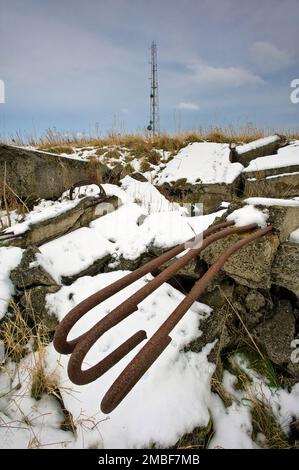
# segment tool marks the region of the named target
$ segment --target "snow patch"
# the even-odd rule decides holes
[[[262,211],[258,209],[251,205],[248,205],[236,210],[230,214],[226,219],[230,221],[234,221],[236,226],[242,226],[250,224],[254,224],[254,223],[258,225],[262,228],[266,227],[267,223],[268,215],[269,215],[267,210]]]
[[[244,169],[244,173],[249,172],[254,172],[266,170],[270,169],[281,168],[290,166],[299,165],[299,140],[296,143],[289,145],[278,150],[277,154],[261,157],[255,159],[250,162],[249,166]]]
[[[9,277],[11,271],[17,267],[21,260],[23,251],[21,248],[15,247],[1,247],[0,250],[0,319],[3,318],[7,310],[11,296],[15,293],[15,289],[13,284]]]
[[[299,243],[299,228],[297,229],[290,234],[289,241],[295,243]]]
[[[296,197],[289,199],[269,198],[265,197],[251,197],[244,200],[246,204],[254,205],[271,206],[276,206],[295,207],[299,207],[299,198]]]
[[[277,135],[272,135],[274,136],[270,136],[263,138],[258,139],[246,144],[238,145],[235,149],[238,154],[241,155],[248,152],[259,148],[270,144],[280,140],[280,137]]]
[[[180,150],[178,154],[174,157],[158,175],[155,182],[160,185],[167,182],[169,183],[185,177],[189,183],[196,184],[208,184],[225,183],[230,185],[242,171],[244,167],[239,163],[230,163],[230,149],[228,144],[209,143],[205,142],[203,143],[193,143]]]

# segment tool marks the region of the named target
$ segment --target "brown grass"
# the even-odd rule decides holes
[[[286,436],[283,432],[277,420],[272,411],[270,404],[256,397],[253,397],[250,399],[251,403],[251,409],[253,432],[253,438],[257,437],[259,433],[265,436],[266,440],[262,447],[270,449],[283,449],[290,448],[291,446],[288,441]]]
[[[6,163],[4,166],[4,177],[1,183],[3,192],[2,201],[0,198],[0,230],[4,230],[5,228],[10,227],[12,223],[11,218],[11,213],[15,211],[19,215],[21,221],[26,216],[24,215],[30,211],[25,201],[22,200],[18,195],[10,186],[7,181],[6,174]]]
[[[10,359],[14,362],[18,363],[28,352],[27,346],[29,342],[32,337],[32,330],[18,305],[13,301],[11,301],[10,306],[12,311],[10,316],[7,315],[3,321],[0,326],[0,337],[4,343],[5,349],[5,360]]]
[[[47,370],[47,366],[45,358],[45,353],[46,351],[45,346],[41,341],[38,346],[37,354],[33,365],[30,370],[31,382],[31,396],[37,400],[41,399],[43,394],[55,396],[58,400],[60,398],[58,383],[58,379],[56,373],[54,372],[49,373]]]
[[[69,153],[73,152],[73,147],[97,147],[100,149],[106,146],[123,146],[134,152],[142,159],[150,149],[155,148],[175,153],[181,148],[186,145],[193,142],[208,141],[223,143],[246,143],[259,138],[276,133],[284,135],[289,139],[299,139],[299,129],[275,129],[259,128],[249,123],[240,127],[226,126],[228,127],[214,126],[206,128],[201,128],[193,131],[185,132],[181,132],[173,135],[164,132],[153,138],[148,133],[122,134],[115,132],[111,132],[104,136],[91,137],[86,135],[67,134],[55,130],[49,129],[39,138],[28,135],[24,136],[19,134],[13,137],[14,144],[23,145],[31,145],[43,150],[50,150],[55,153]]]

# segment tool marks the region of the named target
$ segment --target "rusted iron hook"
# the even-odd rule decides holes
[[[200,295],[205,289],[209,283],[217,274],[227,259],[234,253],[244,246],[261,237],[272,230],[271,226],[258,230],[251,235],[238,241],[226,249],[211,266],[201,279],[197,281],[189,293],[151,338],[147,342],[144,347],[140,350],[114,382],[103,398],[101,404],[101,411],[106,414],[112,412],[120,403],[166,348],[171,341],[169,334]]]
[[[139,303],[207,246],[217,240],[233,233],[243,233],[256,228],[256,224],[251,224],[247,226],[230,228],[214,233],[217,229],[230,226],[231,222],[225,222],[209,228],[204,233],[204,239],[202,244],[199,248],[190,250],[134,294],[108,314],[88,331],[79,337],[68,342],[67,337],[74,324],[88,311],[99,303],[173,257],[184,249],[184,244],[179,245],[107,287],[86,299],[68,313],[57,328],[54,338],[54,345],[58,352],[66,354],[72,353],[69,362],[68,371],[70,379],[77,384],[84,384],[92,382],[102,375],[112,367],[130,351],[146,338],[146,332],[141,330],[136,333],[96,365],[84,371],[81,368],[85,356],[96,341],[107,331],[135,311]],[[252,235],[241,240],[227,249],[196,284],[179,306],[123,372],[109,390],[103,399],[101,406],[102,411],[106,413],[111,412],[129,392],[139,379],[162,352],[171,340],[168,334],[216,274],[229,256],[244,245],[270,231],[271,227],[259,230]],[[173,315],[179,308],[179,317],[173,324]],[[165,329],[169,322],[173,325],[166,335]],[[197,286],[197,290],[193,290]]]
[[[68,367],[68,374],[71,381],[79,385],[83,385],[92,382],[101,376],[113,366],[147,337],[145,331],[141,330],[136,333],[116,349],[95,365],[85,370],[81,370],[84,359],[91,348],[100,337],[114,326],[119,323],[138,309],[138,304],[143,301],[146,297],[174,275],[177,271],[183,267],[202,250],[215,241],[226,236],[236,233],[243,233],[256,228],[256,224],[251,224],[243,227],[238,227],[228,228],[210,235],[203,240],[203,242],[199,248],[190,250],[183,256],[178,259],[149,282],[108,314],[98,322],[77,342],[69,360]]]
[[[68,354],[72,353],[75,347],[86,335],[86,333],[70,341],[67,341],[67,337],[70,331],[81,317],[93,308],[113,295],[147,274],[153,271],[185,250],[186,244],[182,243],[169,250],[158,257],[150,261],[101,290],[93,294],[78,304],[65,316],[56,329],[54,337],[54,346],[59,353]],[[208,229],[203,232],[203,238],[215,232],[220,229],[233,225],[233,222],[226,221],[208,228]],[[188,241],[193,241],[195,237],[194,238]]]
[[[106,193],[102,185],[97,182],[96,180],[91,178],[92,179],[90,179],[79,181],[72,185],[69,191],[69,196],[70,200],[73,200],[74,192],[74,190],[78,187],[80,187],[94,184],[98,186],[100,190],[99,195],[98,193],[97,198],[101,201],[105,201],[107,197]]]

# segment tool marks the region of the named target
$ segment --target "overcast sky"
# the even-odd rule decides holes
[[[94,132],[96,127],[103,133],[113,127],[120,132],[142,130],[149,122],[149,57],[151,40],[156,40],[158,47],[158,68],[161,130],[174,131],[216,125],[229,125],[240,126],[248,122],[265,127],[299,128],[299,105],[290,102],[290,82],[299,76],[299,0],[83,0],[0,0],[0,77],[6,84],[6,104],[0,104],[0,134],[5,135],[18,131],[39,134],[47,128],[78,132]]]

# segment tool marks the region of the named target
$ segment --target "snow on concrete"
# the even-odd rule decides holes
[[[16,247],[0,247],[0,320],[5,314],[10,300],[15,291],[14,286],[10,279],[10,273],[20,262],[22,257],[23,249]]]
[[[73,208],[78,204],[79,200],[65,200],[63,201],[41,200],[38,204],[34,206],[33,210],[26,214],[24,220],[13,225],[5,230],[5,232],[11,232],[17,235],[23,234],[25,232],[29,229],[31,225],[41,222],[45,220],[53,218]]]
[[[248,167],[243,170],[244,173],[249,172],[254,172],[266,170],[271,169],[287,167],[297,165],[299,165],[299,141],[295,141],[295,143],[279,149],[277,154],[263,157],[257,158],[251,161]]]
[[[248,152],[259,148],[270,144],[280,140],[280,137],[277,135],[274,135],[258,139],[246,144],[237,145],[235,149],[239,155],[241,155]]]
[[[290,234],[289,241],[296,243],[299,243],[299,228],[297,229]]]
[[[70,276],[80,272],[90,266],[93,262],[110,254],[112,259],[118,261],[121,257],[132,261],[148,250],[150,246],[166,249],[190,239],[196,234],[200,233],[213,223],[216,217],[220,217],[226,210],[222,210],[211,214],[193,217],[187,217],[185,212],[174,211],[164,212],[157,212],[147,215],[145,209],[134,203],[127,203],[110,213],[92,222],[89,227],[83,227],[40,246],[41,254],[37,254],[37,259],[40,265],[60,284],[62,276]]]
[[[296,197],[288,199],[273,198],[261,197],[251,197],[244,200],[246,204],[256,205],[269,206],[276,206],[295,207],[299,207],[299,198]]]
[[[294,176],[299,175],[299,172],[293,172],[289,173],[283,173],[276,175],[267,176],[265,179],[267,180],[272,179],[274,179],[287,176]]]
[[[239,163],[230,163],[230,149],[228,144],[222,144],[205,142],[203,143],[193,143],[180,150],[179,152],[156,177],[155,183],[161,185],[166,182],[170,183],[182,178],[186,178],[189,183],[200,183],[207,184],[224,183],[229,184],[233,182],[243,169],[243,165]]]
[[[182,209],[178,203],[173,203],[169,201],[149,182],[141,182],[136,180],[129,176],[127,176],[120,181],[122,188],[125,192],[128,198],[133,202],[135,202],[140,205],[146,210],[149,215],[154,212],[177,211],[181,211]]]
[[[107,196],[117,196],[123,204],[134,202],[138,203],[147,213],[163,211],[172,211],[176,210],[182,212],[183,210],[178,203],[170,203],[150,182],[140,182],[128,176],[121,180],[122,188],[112,184],[102,184]],[[46,200],[42,200],[27,214],[22,222],[16,222],[10,227],[6,229],[6,232],[11,232],[17,235],[22,234],[28,230],[31,225],[53,218],[77,206],[83,197],[96,197],[99,193],[99,186],[92,184],[75,189],[73,201],[69,199],[69,191],[65,191],[57,201]]]
[[[83,197],[87,197],[91,196],[96,197],[99,193],[99,187],[93,184],[91,185],[84,186],[75,189],[73,201],[69,199],[69,190],[64,192],[59,199],[55,201],[42,199],[39,203],[35,205],[31,211],[25,215],[24,219],[20,222],[17,221],[4,231],[6,232],[11,232],[17,235],[20,235],[30,229],[30,226],[55,217],[62,214],[67,211],[76,207]],[[117,196],[124,203],[125,203],[131,200],[120,187],[110,184],[104,184],[103,187],[108,197],[109,196]]]
[[[299,148],[299,140],[293,140],[287,145],[279,149],[278,150],[278,154],[282,156],[286,154],[287,155],[293,154],[298,156]]]
[[[125,399],[108,417],[99,410],[100,400],[118,375],[144,344],[140,345],[117,364],[107,373],[96,381],[85,386],[76,386],[69,381],[66,371],[68,358],[57,354],[51,345],[48,349],[48,363],[59,372],[61,380],[64,386],[61,391],[66,409],[72,413],[75,422],[79,421],[82,416],[95,422],[98,433],[97,447],[112,448],[139,448],[148,447],[155,443],[157,447],[167,447],[173,445],[186,432],[190,432],[197,426],[206,426],[209,420],[210,380],[215,367],[206,358],[214,345],[208,343],[200,353],[185,352],[183,348],[199,335],[200,321],[211,313],[211,309],[203,304],[195,302],[183,318],[171,333],[172,342]],[[86,357],[83,367],[91,366],[111,352],[138,329],[145,329],[149,338],[183,299],[184,295],[169,285],[164,284],[138,305],[138,310],[108,332],[96,343]],[[61,320],[71,308],[89,295],[127,274],[123,270],[90,277],[80,278],[70,286],[64,286],[55,294],[47,295],[47,307]],[[148,275],[121,291],[88,313],[79,321],[70,334],[71,339],[87,330],[110,311],[148,282],[153,277]],[[89,445],[88,436],[85,436],[85,446]],[[144,425],[140,426],[141,418]]]
[[[36,258],[40,265],[50,273],[56,282],[60,282],[62,276],[70,276],[82,271],[92,265],[94,261],[103,258],[113,251],[113,244],[98,233],[86,227],[81,228],[47,243],[42,245],[40,248],[41,253],[36,254]]]
[[[298,364],[299,362],[299,339],[295,339],[291,341],[291,345],[290,345],[293,350],[291,354],[291,362],[294,364]]]
[[[242,226],[254,223],[258,225],[262,228],[266,227],[267,223],[268,213],[267,209],[262,211],[258,209],[252,205],[248,205],[236,210],[230,214],[226,219],[230,221],[234,221],[236,226]]]
[[[137,258],[152,245],[164,249],[186,241],[204,230],[213,223],[216,217],[220,217],[226,210],[222,210],[212,214],[189,217],[185,209],[176,204],[172,204],[149,183],[140,183],[127,176],[122,181],[123,189],[113,185],[103,185],[108,194],[117,195],[122,201],[123,205],[106,215],[95,220],[87,227],[83,227],[40,246],[41,253],[37,255],[37,259],[41,266],[60,284],[62,276],[70,276],[78,273],[90,266],[95,261],[109,255],[116,261],[122,258],[133,260]],[[87,189],[87,194],[90,195],[98,188],[94,185],[90,185]]]

